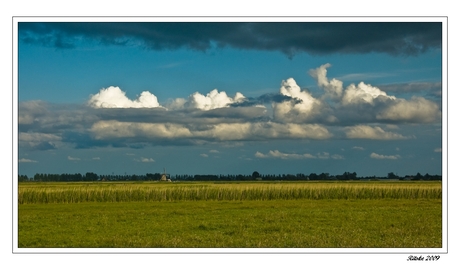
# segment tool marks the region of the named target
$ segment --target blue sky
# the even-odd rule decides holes
[[[172,174],[250,174],[254,171],[264,174],[331,173],[355,172],[360,176],[384,176],[391,172],[401,175],[421,173],[442,174],[442,25],[431,18],[430,22],[322,23],[217,23],[210,22],[200,23],[97,23],[88,21],[71,23],[18,22],[18,174],[53,173],[141,174],[160,172],[165,168]]]

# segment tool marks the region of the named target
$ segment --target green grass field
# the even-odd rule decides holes
[[[18,195],[18,247],[36,248],[41,247],[90,248],[94,247],[141,248],[249,248],[253,247],[276,248],[362,248],[442,248],[442,221],[441,182],[400,183],[355,182],[343,183],[334,182],[328,183],[245,183],[241,182],[229,184],[197,183],[170,184],[148,183],[99,183],[87,184],[67,183],[19,184]]]

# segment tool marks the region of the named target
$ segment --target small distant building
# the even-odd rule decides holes
[[[172,180],[168,178],[168,173],[167,175],[165,168],[164,171],[162,175],[161,176],[160,181],[172,182],[170,181]]]

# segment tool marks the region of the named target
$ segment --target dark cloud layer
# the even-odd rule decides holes
[[[18,27],[20,39],[27,43],[34,43],[59,48],[73,48],[84,38],[105,44],[124,45],[142,45],[146,48],[156,50],[186,48],[203,51],[211,48],[215,45],[222,47],[227,46],[242,49],[252,49],[274,51],[280,51],[291,57],[296,54],[302,52],[313,54],[348,53],[362,53],[377,52],[395,55],[416,55],[432,48],[440,48],[442,40],[442,23],[438,22],[287,22],[255,22],[249,23],[237,22],[157,22],[153,23],[139,22],[56,22],[43,23],[20,22]]]
[[[278,103],[285,102],[289,101],[295,103],[299,103],[303,102],[301,100],[297,98],[293,98],[282,94],[276,93],[278,94],[272,93],[268,93],[260,96],[256,98],[249,97],[244,99],[244,101],[232,103],[231,106],[236,107],[243,107],[259,105],[272,103],[274,102]]]

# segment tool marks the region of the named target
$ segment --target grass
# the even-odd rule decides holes
[[[330,248],[369,247],[404,248],[441,247],[441,200],[388,199],[372,200],[324,200],[226,201],[139,202],[123,203],[105,203],[33,204],[19,205],[19,247],[25,247],[120,248],[181,248],[185,247],[200,248],[248,248],[252,247],[281,248]]]
[[[258,182],[231,184],[195,183],[173,184],[145,183],[128,183],[67,183],[19,184],[18,195],[18,247],[37,248],[49,247],[86,248],[243,248],[357,248],[362,247],[373,248],[442,248],[442,207],[440,182],[401,183],[357,182],[262,183]]]

